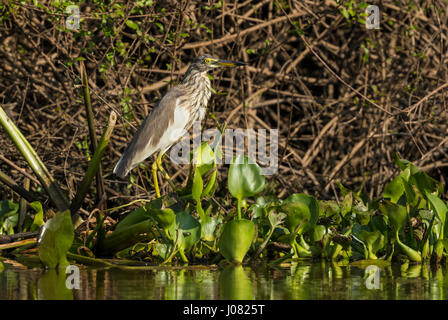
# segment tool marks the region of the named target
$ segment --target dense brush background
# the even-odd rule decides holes
[[[89,136],[79,77],[81,59],[85,63],[89,79],[98,137],[112,109],[119,113],[119,120],[103,162],[108,208],[137,199],[152,197],[154,193],[149,172],[143,168],[133,171],[130,181],[120,181],[111,172],[120,155],[144,117],[169,88],[177,83],[191,60],[198,54],[206,53],[226,59],[246,61],[249,67],[214,71],[212,84],[217,93],[212,96],[204,128],[216,128],[215,119],[229,128],[279,128],[279,172],[270,178],[281,197],[297,191],[316,194],[323,198],[334,198],[337,193],[337,181],[357,190],[362,186],[370,196],[380,196],[384,186],[398,171],[392,160],[394,153],[415,163],[435,178],[444,182],[448,164],[446,137],[447,129],[447,1],[369,1],[379,6],[381,14],[380,30],[368,30],[364,24],[366,3],[362,1],[307,0],[301,1],[184,1],[18,1],[0,0],[0,103],[7,111],[71,199],[89,163]],[[25,177],[18,171],[32,172],[4,132],[0,129],[0,169],[22,184]],[[65,30],[66,7],[71,4],[79,4],[81,16],[80,31]],[[165,166],[179,185],[185,182],[188,170],[165,160]],[[11,191],[0,186],[1,199],[18,199]],[[225,181],[227,166],[221,166],[219,180]],[[89,211],[95,206],[94,187],[89,202]],[[38,183],[31,181],[31,189],[39,189]]]

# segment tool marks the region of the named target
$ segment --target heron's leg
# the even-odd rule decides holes
[[[156,164],[157,162],[157,167],[162,173],[164,177],[173,190],[177,190],[176,189],[170,177],[163,167],[162,164],[162,157],[164,153],[165,152],[160,151],[157,157]]]
[[[158,186],[157,169],[157,161],[154,161],[152,165],[152,173],[153,179],[156,195],[157,198],[159,198],[161,197],[160,193],[159,184]]]
[[[156,161],[157,165],[157,167],[162,173],[163,174],[165,179],[170,180],[170,178],[166,171],[164,169],[162,165],[162,157],[164,153],[161,150],[158,154]]]

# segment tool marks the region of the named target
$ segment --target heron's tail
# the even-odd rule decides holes
[[[113,171],[113,173],[121,178],[122,178],[126,177],[130,170],[131,170],[127,165],[126,161],[123,161],[124,155],[124,153],[117,163]]]

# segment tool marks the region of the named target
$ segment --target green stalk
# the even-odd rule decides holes
[[[413,249],[409,247],[400,241],[399,237],[398,230],[396,230],[395,237],[397,242],[401,248],[409,258],[411,261],[420,262],[422,261],[422,258],[420,253]]]
[[[150,229],[154,225],[151,219],[148,219],[138,223],[121,229],[113,232],[110,236],[106,237],[96,252],[101,256],[106,256],[114,253],[129,247],[138,242],[142,239],[139,235],[148,233]]]
[[[242,219],[241,208],[241,202],[242,202],[239,198],[237,201],[237,216],[238,220],[241,220]]]
[[[258,248],[254,254],[252,255],[250,259],[251,261],[256,259],[261,253],[264,249],[272,236],[273,232],[274,232],[275,228],[271,227],[267,235],[267,236],[263,242]]]
[[[330,260],[334,260],[336,259],[343,248],[342,245],[336,243],[334,247],[333,248],[330,258],[332,259]]]
[[[66,198],[63,192],[57,184],[37,154],[19,130],[5,112],[1,106],[0,108],[0,123],[8,134],[14,143],[34,172],[53,202],[60,212],[67,210],[69,206]]]
[[[27,210],[27,201],[23,198],[21,198],[19,202],[19,212],[18,223],[17,228],[18,232],[22,232],[22,230],[26,214]],[[30,179],[27,177],[26,177],[24,182],[24,186],[25,190],[29,191],[30,187]]]
[[[117,267],[117,266],[107,261],[90,257],[80,255],[69,252],[67,252],[67,258],[71,260],[74,260],[79,263],[86,265],[88,265],[100,267]]]
[[[89,86],[88,82],[88,78],[84,63],[81,60],[80,64],[82,84],[83,85],[84,97],[87,119],[91,144],[90,145],[90,150],[93,155],[96,151],[97,147],[97,138],[95,129],[95,125],[94,116],[91,103]],[[102,208],[104,208],[104,202],[101,201],[104,194],[104,181],[102,173],[102,167],[100,162],[96,176],[96,184],[97,192],[96,197],[97,203],[101,205]]]
[[[116,114],[113,110],[109,117],[108,122],[105,127],[97,148],[90,162],[87,170],[83,179],[71,204],[70,208],[72,215],[78,211],[89,189],[98,170],[102,156],[104,153],[108,144],[114,128],[117,118]]]

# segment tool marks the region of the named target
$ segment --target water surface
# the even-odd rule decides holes
[[[168,299],[281,299],[431,299],[448,299],[448,268],[422,265],[397,265],[367,270],[363,267],[323,262],[300,262],[276,268],[269,268],[264,266],[250,267],[226,267],[154,268],[147,270],[131,270],[79,267],[79,289],[67,289],[67,275],[63,272],[59,272],[37,268],[29,268],[4,262],[5,269],[0,272],[0,299]]]

